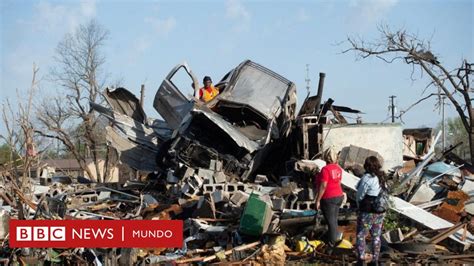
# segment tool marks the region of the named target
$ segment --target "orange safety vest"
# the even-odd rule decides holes
[[[205,102],[207,102],[211,100],[219,94],[219,90],[218,90],[212,85],[208,88],[204,88],[204,87],[200,89],[200,99],[201,99]]]

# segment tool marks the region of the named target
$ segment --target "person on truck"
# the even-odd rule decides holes
[[[203,80],[204,87],[200,88],[199,93],[199,99],[205,102],[209,102],[210,101],[219,94],[219,90],[213,86],[211,78],[209,76],[205,76]]]

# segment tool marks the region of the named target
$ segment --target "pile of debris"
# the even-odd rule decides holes
[[[474,205],[470,201],[470,193],[474,193],[474,182],[471,178],[472,166],[447,152],[435,160],[434,143],[424,156],[411,160],[397,168],[391,168],[398,163],[390,158],[402,158],[402,146],[392,144],[393,156],[359,142],[349,144],[326,137],[351,127],[340,112],[361,113],[350,108],[332,105],[331,99],[321,104],[324,74],[321,78],[317,96],[307,97],[298,115],[296,111],[296,89],[294,84],[276,73],[251,61],[245,61],[227,74],[216,86],[221,93],[210,102],[202,103],[184,95],[176,86],[173,77],[181,70],[189,76],[194,88],[200,87],[187,64],[179,65],[171,71],[158,90],[153,104],[164,120],[147,119],[137,98],[126,89],[107,90],[104,94],[111,108],[90,104],[111,122],[106,131],[107,141],[119,152],[121,161],[142,173],[148,173],[146,178],[123,183],[99,184],[62,183],[46,184],[31,180],[30,186],[18,187],[14,174],[2,171],[3,183],[0,188],[0,237],[3,241],[0,256],[5,261],[39,264],[45,261],[56,263],[132,264],[237,262],[253,264],[283,264],[288,261],[305,262],[353,262],[357,212],[353,199],[355,190],[365,157],[375,154],[390,166],[391,208],[386,220],[382,260],[398,263],[424,263],[473,262],[474,253],[465,253],[474,241],[471,216]],[[71,249],[13,249],[8,246],[8,223],[9,219],[152,220],[168,220],[179,219],[184,221],[184,243],[181,249],[150,248],[146,249],[79,248]],[[340,163],[344,170],[342,182],[347,195],[338,218],[341,235],[337,248],[329,250],[324,246],[326,226],[321,214],[315,210],[314,176],[326,163],[316,158],[328,143],[341,146]]]

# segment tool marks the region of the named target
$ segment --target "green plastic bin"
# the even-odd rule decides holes
[[[265,202],[259,199],[259,196],[253,193],[252,193],[249,198],[246,204],[240,223],[240,231],[245,234],[254,236],[258,236],[267,231],[269,225],[271,221],[272,215],[272,211],[269,205]]]

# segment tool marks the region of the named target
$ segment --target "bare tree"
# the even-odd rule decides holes
[[[468,135],[471,163],[474,163],[474,113],[471,96],[470,79],[469,75],[474,71],[473,65],[466,60],[461,61],[460,67],[450,70],[438,60],[431,48],[430,41],[421,39],[417,35],[411,34],[405,30],[392,31],[388,26],[380,26],[381,39],[371,42],[367,42],[360,38],[355,38],[349,37],[347,40],[351,47],[343,51],[343,54],[354,50],[360,58],[375,57],[380,59],[387,63],[392,63],[396,61],[401,61],[412,67],[412,71],[411,78],[414,79],[414,72],[418,70],[422,73],[427,73],[431,80],[424,90],[430,87],[435,87],[450,100],[457,112]]]
[[[108,158],[110,152],[104,143],[103,131],[99,130],[100,125],[98,118],[90,107],[89,102],[99,103],[103,100],[100,94],[106,79],[103,69],[105,58],[102,52],[102,48],[108,37],[108,32],[93,19],[86,24],[79,26],[73,34],[67,34],[57,46],[55,60],[58,66],[51,70],[52,81],[62,87],[55,99],[44,102],[38,111],[38,119],[44,127],[40,130],[35,131],[42,136],[59,140],[75,158],[81,167],[91,179],[97,178],[97,182],[104,182],[109,176],[113,161]],[[81,152],[73,136],[78,135],[85,145],[87,153]],[[90,156],[95,167],[95,172],[86,166]],[[101,167],[100,159],[104,159],[105,165]],[[71,128],[78,129],[77,132],[71,132]],[[107,149],[104,153],[103,149]]]
[[[0,139],[4,140],[9,150],[8,160],[3,166],[1,175],[4,179],[4,184],[8,184],[12,190],[12,194],[23,194],[23,192],[31,192],[30,179],[30,169],[37,156],[36,145],[34,138],[34,128],[30,113],[32,105],[34,91],[38,85],[37,74],[39,70],[34,63],[31,85],[28,91],[28,98],[26,104],[18,93],[16,105],[17,109],[14,110],[8,98],[2,104],[2,119],[6,130],[4,134],[0,134]],[[19,208],[20,212],[19,217],[23,218],[23,208]],[[18,197],[17,202],[18,207],[23,205]],[[10,180],[6,180],[7,176]]]

